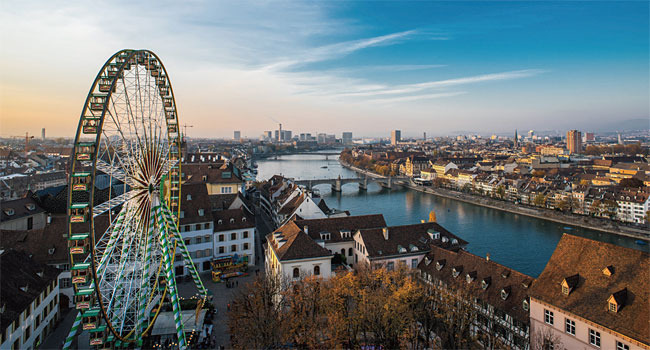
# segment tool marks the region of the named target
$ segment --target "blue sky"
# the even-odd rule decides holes
[[[189,132],[195,136],[229,137],[235,129],[252,138],[275,127],[273,120],[278,120],[295,132],[329,132],[353,131],[356,136],[387,136],[390,129],[401,128],[403,135],[439,135],[461,131],[489,133],[533,129],[540,130],[593,129],[625,119],[649,118],[648,2],[548,1],[514,2],[392,2],[388,1],[354,2],[174,2],[57,2],[3,1],[1,7],[0,85],[2,136],[26,132],[23,120],[34,120],[35,134],[43,124],[55,136],[72,135],[87,90],[100,66],[112,53],[126,47],[149,48],[158,53],[169,71],[183,121],[196,126]],[[35,99],[45,103],[29,103]]]

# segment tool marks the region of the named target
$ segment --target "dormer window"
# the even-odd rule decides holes
[[[184,212],[185,211],[180,211],[180,218],[183,219],[185,217]]]
[[[445,264],[445,260],[440,260],[436,262],[436,269],[439,271],[443,268]]]
[[[405,248],[400,245],[398,245],[398,249],[397,247],[399,253],[406,253],[406,248]]]
[[[617,312],[625,305],[627,297],[627,289],[625,288],[621,290],[612,294],[608,299],[608,307],[609,311],[613,312]]]
[[[468,284],[471,283],[475,279],[476,275],[476,271],[474,271],[467,274],[466,275],[466,280]]]
[[[428,266],[431,262],[431,260],[427,257],[425,257],[424,262],[425,260],[425,265],[426,265]]]
[[[459,276],[459,275],[462,271],[462,266],[458,266],[460,267],[454,267],[452,270],[452,276],[455,278]]]
[[[330,240],[330,233],[328,232],[321,232],[320,235],[321,240]]]
[[[242,219],[242,222],[246,222],[247,220],[246,216],[245,218],[244,216]]]
[[[509,288],[505,288],[501,290],[500,295],[503,300],[506,300],[508,297],[510,293],[510,292]]]
[[[15,214],[15,212],[13,208],[5,208],[4,211],[6,215],[11,216]]]
[[[522,305],[522,306],[525,311],[529,311],[529,302],[527,300],[523,300]]]
[[[457,245],[458,244],[458,240],[454,238],[454,239],[451,240],[451,244],[453,245]]]
[[[191,201],[192,199],[192,198],[191,194],[189,194],[186,196],[187,200],[187,201]]]
[[[609,277],[610,276],[614,273],[614,267],[612,265],[608,265],[610,266],[605,267],[602,271],[604,275]]]
[[[55,248],[53,247],[48,249],[48,253],[49,255],[53,255],[55,252]]]
[[[36,210],[34,209],[36,208],[35,205],[33,203],[29,203],[25,205],[26,209],[30,211]]]
[[[571,276],[567,277],[561,282],[562,292],[565,295],[569,295],[577,285],[579,281],[579,274],[576,274]]]
[[[491,279],[489,276],[481,281],[481,287],[484,291],[485,290],[488,288],[491,281]]]
[[[412,252],[418,251],[419,250],[418,247],[412,244],[409,245],[409,250]]]
[[[218,225],[219,225],[223,224],[223,220],[219,219],[218,221]]]
[[[198,209],[198,215],[200,216],[204,216],[204,209]]]
[[[235,222],[235,219],[233,218],[231,218],[230,221],[231,224]]]

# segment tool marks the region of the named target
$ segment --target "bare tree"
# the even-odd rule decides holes
[[[566,350],[561,341],[561,337],[555,333],[552,329],[548,327],[543,326],[531,334],[530,345],[530,350]]]

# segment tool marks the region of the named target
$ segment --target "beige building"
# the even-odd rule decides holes
[[[617,350],[650,349],[650,253],[565,234],[561,239],[547,265],[530,290],[530,306],[531,344],[541,344],[550,349],[554,347],[570,349],[613,349]]]

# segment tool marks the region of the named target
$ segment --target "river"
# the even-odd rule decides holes
[[[648,249],[635,243],[635,239],[577,227],[570,227],[558,223],[483,207],[402,188],[383,189],[375,183],[369,183],[367,191],[359,191],[357,184],[347,184],[343,186],[342,193],[332,192],[329,185],[315,186],[330,207],[349,211],[352,215],[375,214],[379,213],[384,215],[388,225],[402,225],[416,223],[427,219],[431,210],[436,211],[437,221],[448,230],[469,242],[467,250],[482,257],[489,253],[492,260],[531,276],[536,277],[542,272],[563,233],[569,233],[634,249]],[[338,156],[326,156],[315,154],[280,156],[276,159],[258,160],[258,180],[265,180],[276,174],[297,179],[335,178],[339,175],[343,178],[357,177],[356,173],[341,166],[338,161]]]

